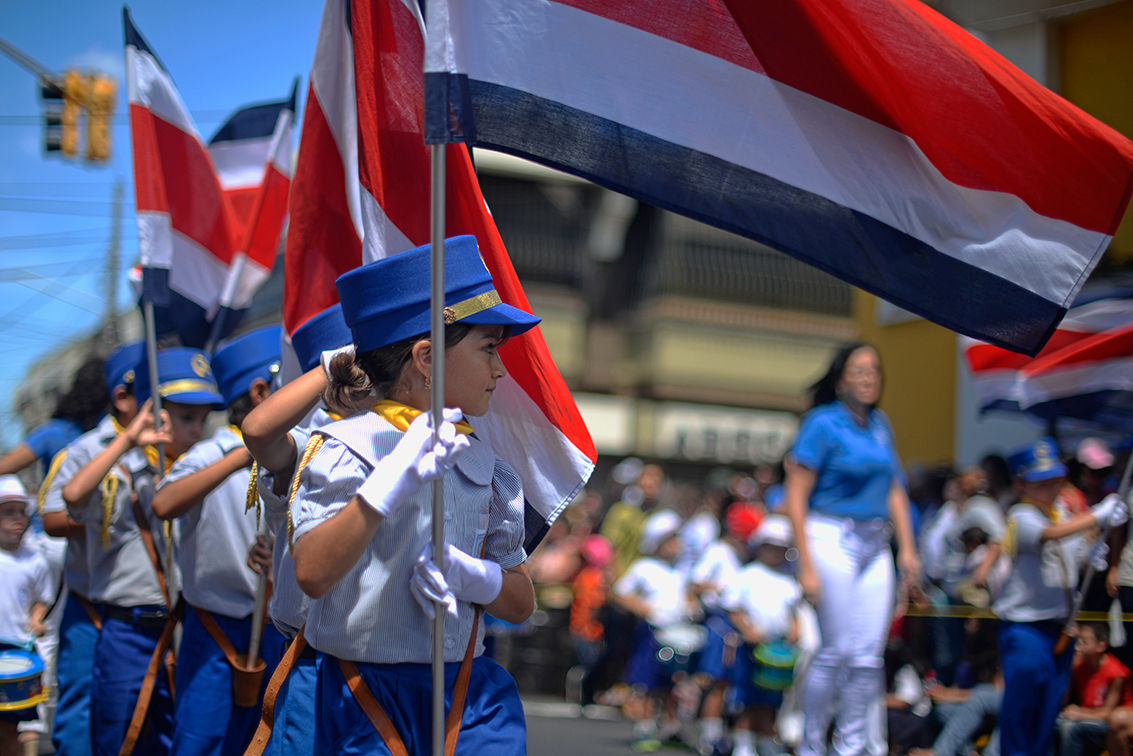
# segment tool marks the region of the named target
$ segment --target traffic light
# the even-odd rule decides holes
[[[44,148],[46,152],[57,152],[61,150],[62,144],[62,125],[63,91],[60,83],[46,79],[42,79],[40,95],[44,103]]]
[[[87,77],[75,69],[69,69],[64,73],[63,86],[63,102],[61,112],[61,128],[60,149],[66,155],[73,158],[78,152],[78,123],[81,109],[86,99],[87,87]]]
[[[113,112],[116,87],[113,78],[101,73],[95,73],[90,77],[87,92],[86,105],[88,113],[86,154],[87,160],[104,162],[109,160],[111,147],[109,120]]]

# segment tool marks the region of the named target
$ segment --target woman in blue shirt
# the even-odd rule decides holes
[[[857,342],[839,349],[825,375],[813,386],[814,406],[803,418],[786,467],[785,508],[795,530],[798,553],[798,579],[805,596],[817,609],[823,643],[809,666],[803,695],[804,729],[799,756],[815,756],[826,752],[826,735],[836,703],[838,710],[833,741],[839,756],[857,756],[867,751],[870,705],[883,696],[883,649],[894,606],[895,574],[890,539],[895,534],[898,545],[897,565],[907,586],[919,581],[920,566],[910,521],[909,502],[889,420],[876,406],[883,386],[880,359],[874,347]]]

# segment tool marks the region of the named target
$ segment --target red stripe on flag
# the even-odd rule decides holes
[[[133,137],[136,204],[138,211],[168,212],[174,230],[191,239],[225,264],[231,263],[233,249],[229,213],[223,192],[217,179],[208,153],[198,140],[139,105],[130,104],[130,118]]]
[[[1089,337],[1076,339],[1074,344],[1061,351],[1038,358],[1024,370],[1028,377],[1037,377],[1049,372],[1066,369],[1117,358],[1127,358],[1133,356],[1133,325],[1114,330],[1102,332]]]
[[[289,205],[290,223],[285,252],[285,278],[287,282],[283,316],[286,329],[291,333],[308,319],[339,300],[334,280],[342,273],[361,264],[361,242],[354,227],[345,191],[346,177],[342,157],[314,91],[309,87],[301,140]]]
[[[259,189],[259,202],[253,219],[254,225],[247,231],[245,250],[248,258],[269,270],[273,267],[284,219],[287,213],[291,179],[279,171],[274,164],[269,163],[263,184]]]
[[[1021,369],[1033,362],[1092,335],[1092,334],[1060,329],[1055,331],[1039,354],[1033,358],[1023,354],[984,343],[977,343],[965,350],[965,357],[972,372],[977,375],[980,371],[994,370]]]
[[[246,236],[249,224],[253,216],[258,198],[259,187],[254,186],[235,189],[225,189],[224,192],[230,207],[233,233],[233,238],[242,240]]]
[[[779,3],[727,0],[728,7],[770,77],[911,137],[942,174],[961,186],[1014,194],[1040,215],[1061,219],[1087,229],[1112,235],[1130,198],[1133,143],[1032,80],[1003,57],[918,0],[811,0],[807,2]]]

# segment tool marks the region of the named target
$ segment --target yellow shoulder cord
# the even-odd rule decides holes
[[[291,482],[287,510],[287,523],[288,549],[293,552],[293,533],[294,529],[291,511],[292,504],[297,494],[300,474],[304,468],[321,448],[325,441],[325,437],[320,434],[312,434],[308,441],[303,454],[297,465]]]
[[[261,510],[258,494],[257,482],[258,474],[258,462],[253,461],[250,473],[249,483],[246,494],[245,514],[255,505],[257,521],[257,530],[260,524]]]
[[[37,508],[38,514],[42,517],[44,513],[45,499],[48,488],[57,474],[60,467],[67,455],[66,449],[59,452],[54,456],[44,479],[39,489],[37,496]]]
[[[101,544],[104,548],[108,547],[110,542],[109,532],[114,503],[119,489],[119,481],[112,471],[101,481],[100,487],[101,493],[102,514],[99,539]]]

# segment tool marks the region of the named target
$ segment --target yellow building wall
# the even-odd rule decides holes
[[[892,420],[900,455],[907,468],[912,462],[928,466],[952,463],[955,431],[956,364],[957,354],[955,332],[920,318],[889,325],[880,324],[877,317],[877,298],[858,289],[855,293],[854,309],[862,340],[872,344],[879,350],[883,365],[885,383],[880,405]]]
[[[1061,95],[1128,137],[1133,138],[1133,18],[1133,0],[1127,0],[1073,16],[1059,23]],[[1127,211],[1107,254],[1109,262],[1133,262],[1133,214]]]

